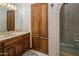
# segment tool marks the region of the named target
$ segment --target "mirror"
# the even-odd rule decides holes
[[[19,30],[21,31],[22,27],[22,25],[21,21],[22,23],[21,18],[22,20],[21,16],[22,12],[21,11],[21,7],[20,9],[21,4],[10,3],[13,5],[17,7],[17,9],[15,10],[11,10],[4,7],[1,7],[0,5],[0,32],[12,31]],[[14,29],[12,28],[15,27]],[[13,22],[14,22],[14,23],[13,24]],[[11,29],[10,30],[10,28],[11,28]],[[14,30],[11,30],[12,29]]]
[[[17,7],[15,11],[14,9],[15,13],[15,25],[14,23],[15,27],[15,31],[26,31],[30,32],[31,30],[31,5],[33,4],[29,3],[9,3]],[[7,30],[7,11],[8,11],[10,10],[4,7],[1,7],[1,4],[0,6],[0,32],[6,32]],[[9,17],[10,17],[10,16],[9,15]],[[1,17],[2,17],[2,18],[1,19]]]
[[[17,7],[16,10],[15,9],[14,10],[9,8],[9,9],[5,6],[5,3],[4,6],[1,7],[1,3],[0,3],[0,39],[1,37],[9,36],[9,35],[14,35],[14,33],[22,31],[31,32],[31,6],[32,4],[31,3],[10,3],[11,5],[13,5]],[[13,30],[13,27],[16,28]],[[8,30],[7,27],[9,28]],[[9,23],[7,24],[7,22]],[[11,28],[11,30],[9,30]],[[11,20],[14,19],[14,20]],[[14,14],[14,13],[16,13]],[[13,23],[13,22],[15,22]],[[12,25],[14,25],[12,26]],[[10,7],[10,6],[9,7]],[[12,19],[11,18],[12,18]],[[9,20],[8,20],[9,19]],[[7,20],[8,20],[8,21]],[[10,24],[10,25],[9,25]]]

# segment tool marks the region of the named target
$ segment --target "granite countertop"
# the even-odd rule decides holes
[[[10,34],[5,36],[5,35],[0,36],[0,41],[8,39],[14,37],[21,35],[28,33],[30,32],[12,32],[14,33],[10,33]]]

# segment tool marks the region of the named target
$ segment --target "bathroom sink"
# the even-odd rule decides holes
[[[3,38],[15,35],[16,34],[9,33],[11,34],[6,34],[0,35],[0,38]]]
[[[7,33],[0,34],[0,38],[2,38],[14,36],[26,33],[27,32],[5,32]]]
[[[6,37],[4,35],[0,35],[0,38]]]

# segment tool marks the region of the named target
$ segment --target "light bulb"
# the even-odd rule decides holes
[[[12,10],[16,10],[16,6],[12,6],[11,8]]]
[[[14,9],[16,10],[17,9],[15,5]]]
[[[0,3],[0,5],[1,7],[3,3]]]
[[[12,6],[9,4],[8,3],[7,8],[10,8]]]
[[[6,3],[3,3],[2,6],[5,7],[6,5]]]
[[[8,9],[16,10],[17,9],[16,6],[12,5],[8,3],[0,3],[0,6],[3,7],[7,8]]]
[[[15,6],[11,5],[11,8],[9,9],[15,10]]]
[[[0,3],[1,7],[6,7],[6,3],[1,3],[1,5]]]
[[[14,6],[12,4],[11,9],[14,9]]]

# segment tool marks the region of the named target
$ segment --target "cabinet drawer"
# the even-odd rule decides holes
[[[28,34],[26,34],[22,37],[30,37],[30,36],[29,32]]]
[[[23,39],[23,37],[21,36],[18,37],[9,39],[8,40],[4,42],[4,47],[5,47],[11,44],[15,43],[19,40]]]
[[[12,44],[12,41],[15,40],[11,38],[11,39],[12,40],[8,39],[5,41],[4,42],[4,47],[8,46],[8,45]]]
[[[15,45],[13,44],[10,45],[4,48],[4,56],[15,56]]]

